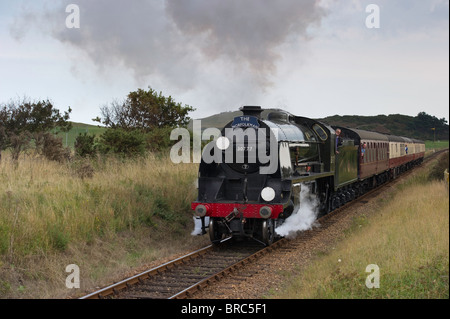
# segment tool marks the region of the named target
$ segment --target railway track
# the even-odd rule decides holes
[[[250,239],[242,242],[233,243],[233,240],[225,240],[219,245],[210,245],[129,278],[89,294],[79,299],[103,299],[107,298],[130,299],[181,299],[190,298],[210,285],[243,267],[254,262],[263,256],[275,250],[281,250],[290,251],[289,240],[282,238],[269,247],[265,247],[259,243]],[[305,237],[310,237],[326,228],[342,215],[342,212],[355,205],[364,204],[371,197],[392,186],[392,183],[403,179],[412,173],[414,168],[393,181],[378,187],[324,216],[316,221],[322,226],[305,233]],[[435,152],[434,156],[430,156],[426,160],[433,158],[439,154]]]
[[[188,298],[198,291],[215,281],[219,280],[239,267],[278,247],[282,242],[276,243],[272,246],[266,247],[254,241],[249,240],[235,244],[230,240],[226,240],[217,246],[210,245],[169,262],[136,275],[92,293],[81,298],[82,299],[103,299],[108,298],[131,299],[179,299]]]

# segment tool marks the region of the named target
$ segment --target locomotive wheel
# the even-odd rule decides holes
[[[209,233],[210,239],[212,243],[217,243],[221,241],[225,235],[220,231],[219,226],[215,218],[210,218],[209,225]]]
[[[268,246],[272,244],[274,240],[275,234],[274,228],[274,224],[272,219],[267,219],[262,222],[262,241]]]

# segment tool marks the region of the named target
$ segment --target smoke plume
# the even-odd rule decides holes
[[[255,92],[255,88],[263,89],[270,85],[271,76],[276,73],[277,61],[282,58],[281,46],[287,43],[298,42],[302,43],[308,41],[308,27],[319,25],[325,13],[315,0],[272,0],[268,1],[254,0],[191,0],[187,1],[173,0],[135,0],[131,2],[123,0],[78,0],[81,21],[79,29],[68,29],[65,25],[66,14],[65,7],[74,1],[64,0],[58,5],[47,5],[30,19],[30,14],[24,10],[11,28],[11,33],[18,38],[23,37],[32,23],[71,49],[77,49],[95,63],[99,70],[103,70],[120,65],[132,70],[135,78],[140,81],[153,77],[170,84],[171,87],[187,90],[194,88],[200,83],[215,81],[205,86],[214,86],[216,92],[229,84],[234,88],[244,87],[246,91]]]
[[[316,196],[312,195],[310,187],[306,184],[302,184],[300,194],[300,206],[298,210],[293,212],[291,216],[289,216],[283,224],[275,229],[276,233],[281,236],[289,238],[294,238],[298,232],[311,229],[315,224],[318,214],[319,201]]]

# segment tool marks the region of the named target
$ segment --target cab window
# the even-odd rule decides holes
[[[322,141],[323,141],[327,140],[328,136],[325,130],[319,125],[318,124],[314,124],[312,127],[313,129],[317,134]]]
[[[289,144],[286,142],[281,142],[280,144],[279,155],[280,169],[282,177],[283,178],[287,178],[293,173],[291,161]]]

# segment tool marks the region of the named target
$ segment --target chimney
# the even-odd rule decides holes
[[[259,119],[261,119],[261,114],[263,110],[262,110],[261,106],[244,106],[239,109],[239,110],[243,112],[243,115],[254,116],[258,118]]]

